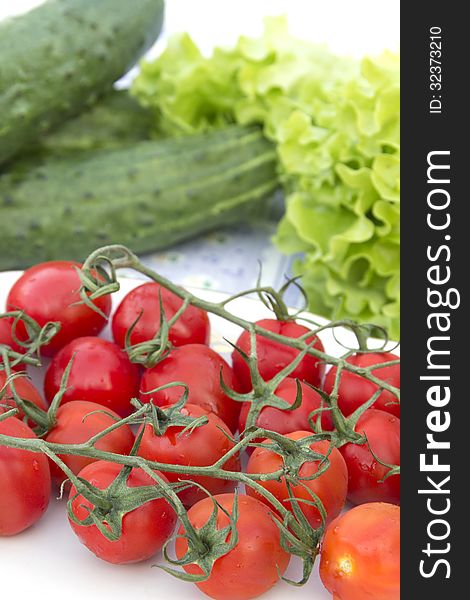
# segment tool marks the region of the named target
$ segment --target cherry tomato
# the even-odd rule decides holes
[[[41,409],[47,411],[48,406],[37,389],[28,377],[25,375],[14,378],[14,386],[17,393],[21,399],[29,401]],[[0,404],[5,404],[11,407],[16,407],[16,403],[12,394],[10,384],[5,387],[3,398],[0,400]],[[4,388],[7,378],[5,371],[0,371],[0,392]],[[25,415],[21,409],[16,416],[21,420],[23,419]],[[32,427],[36,426],[30,419],[27,424]],[[0,413],[4,411],[4,407],[0,406]]]
[[[342,370],[338,392],[338,406],[344,415],[348,416],[371,398],[378,389],[377,385],[356,374]],[[399,357],[391,353],[360,353],[347,358],[347,362],[360,367],[368,367],[375,364],[397,360]],[[372,408],[383,410],[398,417],[400,416],[400,405],[394,395],[387,390],[383,390],[374,404]],[[382,380],[400,389],[400,364],[392,366],[374,369],[372,373]],[[324,389],[329,395],[333,389],[337,368],[332,366],[325,378]],[[330,413],[326,412],[322,416],[322,424],[325,429],[333,429]]]
[[[287,568],[291,556],[281,547],[279,530],[273,520],[275,517],[268,507],[254,498],[244,495],[239,495],[238,500],[239,517],[237,523],[238,543],[231,551],[216,560],[209,578],[196,584],[203,593],[217,600],[245,600],[256,597],[273,587]],[[197,529],[203,527],[213,512],[214,504],[210,498],[205,498],[193,506],[188,512],[189,521]],[[222,494],[214,497],[218,503],[231,514],[233,509],[234,494]],[[177,557],[182,559],[188,547],[186,538],[176,538],[175,550]],[[229,524],[228,516],[218,509],[217,520],[217,528],[222,529]],[[184,566],[185,571],[191,574],[200,574],[201,570],[196,564]],[[179,533],[184,534],[184,528],[181,527]]]
[[[51,480],[48,460],[44,454],[11,448],[0,445],[0,536],[14,535],[28,528],[38,521],[47,509],[49,503],[51,491]],[[25,423],[14,417],[10,417],[0,423],[0,434],[6,436],[30,439],[36,437],[32,430]]]
[[[118,414],[97,403],[85,401],[72,401],[59,407],[57,412],[55,425],[47,434],[46,441],[53,443],[66,444],[76,444],[83,443],[112,425],[120,418]],[[95,447],[100,450],[128,455],[134,442],[134,437],[129,425],[123,425],[117,429],[109,433],[95,443]],[[94,462],[95,459],[81,456],[67,455],[58,455],[71,470],[77,475],[84,467]],[[56,484],[60,485],[66,476],[58,466],[51,461],[51,473]]]
[[[320,566],[320,576],[323,583],[336,600],[400,600],[400,508],[394,505],[383,503],[370,503],[356,507],[337,518],[329,526],[323,539]]]
[[[86,400],[98,403],[113,410],[123,417],[129,415],[133,410],[130,399],[138,397],[140,376],[138,367],[129,360],[126,353],[112,342],[96,337],[82,337],[74,340],[59,351],[50,364],[46,373],[44,385],[46,398],[50,402],[59,389],[62,376],[70,360],[74,358],[68,381],[68,389],[63,398],[62,403],[74,400]]]
[[[294,410],[288,411],[272,407],[266,407],[262,409],[256,422],[256,426],[283,434],[290,433],[294,431],[307,430],[311,429],[309,418],[310,414],[321,406],[321,397],[317,392],[303,382],[300,382],[302,397],[302,401],[300,406]],[[297,393],[297,383],[295,379],[288,377],[280,383],[275,392],[276,395],[285,400],[291,405],[294,403]],[[250,407],[250,403],[243,403],[240,414],[239,423],[239,431],[244,431]],[[318,415],[312,419],[316,421]]]
[[[72,340],[80,336],[97,335],[104,327],[107,321],[101,315],[82,303],[79,295],[80,279],[76,269],[81,267],[80,263],[68,261],[53,261],[36,265],[26,270],[11,288],[7,298],[7,310],[22,310],[36,321],[41,327],[50,321],[58,321],[62,324],[60,330],[48,344],[42,347],[41,351],[44,356],[51,356]],[[106,315],[109,315],[111,308],[111,299],[109,295],[98,298],[92,302]],[[17,330],[17,339],[27,339],[26,331],[23,323],[18,323]]]
[[[367,444],[361,445],[349,443],[341,447],[340,451],[346,462],[349,476],[348,489],[348,499],[355,504],[359,504],[371,502],[386,502],[396,504],[400,504],[400,475],[392,475],[382,482],[381,481],[390,469],[382,465],[374,458]],[[381,410],[369,409],[360,418],[355,428],[357,432],[366,434],[373,453],[383,462],[390,465],[400,465],[400,420],[394,416]]]
[[[291,487],[294,497],[312,502],[313,498],[305,486],[320,498],[327,514],[327,524],[338,515],[343,507],[346,499],[348,479],[346,464],[339,451],[335,447],[328,458],[330,462],[329,466],[318,478],[304,481]],[[284,463],[282,457],[274,452],[265,448],[256,448],[250,458],[247,467],[247,473],[272,473],[282,468]],[[284,477],[279,480],[271,480],[259,482],[262,486],[273,494],[286,508],[290,508],[289,494]],[[299,501],[299,506],[313,528],[318,528],[322,523],[321,515],[315,506]],[[305,462],[300,469],[300,477],[308,477],[316,473],[319,467],[319,461]],[[316,452],[326,455],[329,448],[329,442],[325,440],[311,443],[310,448]],[[297,440],[313,434],[307,431],[298,431],[286,434],[286,438]],[[260,494],[247,486],[247,493],[262,501],[267,502]]]
[[[149,460],[177,465],[194,466],[207,466],[211,465],[224,456],[234,445],[227,436],[231,436],[231,432],[225,423],[213,413],[209,412],[197,405],[187,404],[180,410],[182,414],[197,418],[201,416],[207,416],[208,423],[185,433],[181,435],[182,427],[169,427],[162,436],[156,435],[151,424],[146,425],[139,449],[138,454]],[[228,480],[202,476],[180,475],[163,471],[170,482],[181,479],[194,481],[206,488],[212,495],[234,491],[236,483]],[[186,506],[190,506],[207,496],[202,490],[196,487],[191,487],[179,493],[180,499]],[[228,459],[223,468],[227,470],[240,471],[239,455],[235,455]]]
[[[20,353],[24,353],[24,348],[15,342],[12,333],[12,326],[14,321],[14,317],[7,317],[3,318],[0,318],[0,345],[4,345],[9,346],[15,351]],[[2,362],[2,358],[0,355],[0,363]],[[16,332],[17,337],[18,337],[17,333],[18,329]]]
[[[112,323],[112,328],[114,340],[120,347],[124,348],[127,331],[134,323],[141,313],[141,317],[135,326],[130,337],[130,344],[136,344],[151,340],[159,330],[160,318],[160,293],[162,299],[165,317],[169,321],[184,303],[177,295],[156,283],[146,283],[130,291],[124,298],[115,312]],[[191,343],[209,344],[210,325],[207,313],[199,308],[189,305],[171,328],[169,334],[169,340],[173,346],[179,346]]]
[[[268,381],[295,359],[299,352],[298,350],[270,340],[257,334],[256,339],[256,345],[259,371],[262,378]],[[289,376],[308,382],[318,387],[321,383],[325,367],[316,357],[307,354]],[[264,319],[256,322],[257,325],[274,333],[288,337],[297,338],[309,332],[309,328],[292,321],[280,321],[273,319]],[[249,392],[252,388],[251,378],[248,366],[238,351],[234,350],[232,356],[234,372],[240,384],[241,392]],[[250,336],[249,332],[243,331],[235,345],[249,355],[251,349]],[[322,341],[318,338],[314,345],[317,350],[324,351]],[[308,343],[313,342],[313,335],[304,340]]]
[[[238,403],[226,396],[220,385],[220,377],[221,371],[225,384],[232,389],[237,389],[238,385],[232,370],[223,358],[207,346],[200,344],[188,344],[175,349],[163,360],[153,367],[145,371],[142,377],[140,398],[143,403],[153,400],[154,404],[161,406],[172,404],[179,400],[184,390],[182,387],[175,387],[151,394],[144,393],[168,383],[179,381],[186,383],[189,388],[189,402],[201,406],[207,410],[213,412],[225,422],[232,432],[236,431],[238,424],[238,419],[240,408]]]
[[[78,525],[69,519],[72,528],[82,543],[99,558],[108,562],[116,564],[134,563],[148,559],[159,551],[172,534],[176,521],[176,515],[172,507],[162,498],[149,501],[124,515],[122,523],[122,530],[121,537],[115,541],[111,541],[104,537],[95,525],[87,526]],[[86,466],[78,475],[99,489],[107,489],[115,479],[121,470],[120,464],[98,461]],[[150,476],[140,469],[133,469],[127,480],[127,486],[131,488],[156,484]],[[79,519],[85,519],[93,505],[80,494],[72,501],[72,509],[75,516]],[[75,487],[71,486],[69,498],[73,497],[76,493]],[[155,472],[164,478],[160,473]]]

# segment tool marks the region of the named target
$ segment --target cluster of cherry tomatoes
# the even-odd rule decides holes
[[[244,432],[250,405],[230,399],[221,383],[242,395],[252,390],[251,374],[242,353],[251,353],[250,333],[243,331],[236,343],[231,366],[209,346],[210,322],[206,312],[190,304],[169,330],[171,351],[146,370],[130,361],[124,348],[152,340],[160,327],[161,308],[168,320],[182,307],[182,299],[156,283],[144,283],[126,295],[112,316],[112,342],[98,337],[111,313],[111,296],[102,296],[93,300],[98,312],[79,301],[79,264],[61,261],[36,265],[25,272],[8,292],[7,311],[23,311],[42,326],[51,321],[60,322],[60,330],[40,351],[49,358],[42,395],[24,374],[16,372],[12,383],[0,366],[0,413],[16,406],[12,386],[25,403],[46,411],[58,393],[65,370],[71,364],[66,390],[42,438],[52,444],[82,444],[133,412],[132,397],[166,410],[181,399],[181,386],[154,390],[175,381],[186,383],[189,396],[180,413],[195,418],[206,417],[205,425],[186,431],[176,426],[157,433],[151,422],[143,423],[137,454],[151,461],[180,466],[211,466],[234,448],[237,432]],[[284,477],[258,482],[288,509],[292,493],[312,529],[323,525],[323,517],[311,496],[317,497],[325,508],[327,529],[322,543],[320,573],[323,582],[336,600],[399,600],[399,473],[387,477],[391,466],[400,463],[399,404],[391,393],[383,389],[374,404],[358,420],[354,430],[367,436],[368,444],[347,443],[331,450],[329,440],[314,441],[309,448],[328,459],[328,468],[314,479],[322,461],[307,461],[300,467],[298,485],[288,486]],[[247,485],[245,493],[238,495],[237,545],[215,561],[210,576],[196,585],[212,598],[241,599],[258,596],[277,582],[286,569],[291,556],[282,543],[275,509],[262,494]],[[73,514],[70,524],[82,543],[103,560],[119,564],[145,560],[158,552],[174,532],[177,518],[174,510],[163,497],[146,502],[123,515],[121,536],[116,540],[107,539],[96,524],[85,523],[94,505],[69,485]],[[33,525],[45,513],[51,494],[51,481],[58,487],[67,479],[63,471],[44,454],[3,446],[0,440],[0,536],[14,535]],[[330,412],[318,410],[323,406],[317,387],[330,394],[334,386],[336,366],[325,373],[325,364],[307,354],[275,390],[276,396],[293,405],[301,388],[302,403],[290,411],[268,406],[261,410],[256,425],[295,441],[312,435],[312,413],[327,432],[334,428]],[[184,487],[178,494],[195,529],[203,528],[215,507],[206,490],[217,500],[217,529],[226,527],[233,511],[236,481],[202,475],[186,475],[197,485]],[[114,485],[122,468],[120,464],[72,454],[58,455],[72,473],[102,490]],[[258,373],[267,382],[297,357],[298,350],[258,335],[256,339]],[[337,404],[346,418],[378,392],[379,386],[350,371],[342,371]],[[266,444],[249,450],[245,472],[252,475],[282,471],[283,457]],[[135,444],[136,430],[124,423],[97,440],[96,449],[127,456]],[[258,326],[290,338],[302,337],[323,352],[323,343],[298,322],[263,319]],[[22,320],[0,318],[0,346],[24,353],[21,342],[29,337]],[[21,438],[35,438],[32,416],[18,413],[0,421],[0,435]],[[397,359],[392,353],[368,353],[353,354],[347,361],[363,368]],[[156,484],[148,473],[134,467],[125,482],[129,488]],[[399,365],[374,368],[375,376],[399,388]],[[240,472],[241,458],[236,452],[223,464],[227,471]],[[184,557],[189,544],[184,536],[176,539],[176,557]],[[162,470],[158,475],[165,481],[176,482],[183,476]],[[190,563],[183,568],[190,574],[202,573],[198,566]],[[357,506],[341,514],[347,501]]]

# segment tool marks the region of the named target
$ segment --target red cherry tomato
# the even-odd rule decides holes
[[[394,505],[382,503],[370,503],[355,507],[332,522],[326,532],[322,544],[320,567],[320,576],[323,583],[336,600],[400,600],[400,508]]]
[[[238,403],[226,396],[220,385],[220,377],[221,371],[225,384],[232,389],[237,389],[238,385],[232,370],[222,357],[209,347],[201,344],[190,344],[173,349],[170,355],[153,367],[145,371],[142,377],[140,398],[143,403],[151,400],[158,406],[173,404],[179,400],[184,390],[182,387],[175,387],[151,394],[144,393],[168,383],[179,381],[186,383],[189,388],[189,402],[200,406],[209,411],[213,412],[225,422],[232,432],[236,431],[238,424],[238,419],[240,408]]]
[[[318,478],[304,481],[292,487],[293,494],[297,498],[311,502],[313,498],[305,486],[320,498],[327,514],[327,524],[340,513],[346,500],[348,477],[346,465],[339,451],[335,447],[329,456],[330,465]],[[247,467],[247,473],[272,473],[282,468],[284,463],[281,456],[270,450],[263,448],[256,448],[250,458]],[[269,491],[288,509],[291,505],[288,491],[284,477],[279,480],[271,480],[259,482],[263,487]],[[321,515],[315,506],[299,501],[300,508],[313,528],[318,528],[322,523]],[[316,473],[319,467],[319,461],[305,462],[300,469],[300,477],[308,477]],[[310,448],[316,452],[326,455],[329,448],[329,442],[325,440],[311,443]],[[307,431],[299,431],[287,434],[286,438],[297,440],[312,434]],[[247,493],[262,501],[267,502],[260,494],[247,486]]]
[[[344,415],[348,416],[371,398],[378,389],[377,385],[356,374],[343,370],[341,375],[338,393],[338,406]],[[346,361],[359,367],[368,367],[375,364],[397,360],[399,357],[391,353],[362,353],[353,355]],[[394,395],[387,390],[383,390],[374,404],[372,408],[383,410],[398,417],[400,416],[400,405]],[[372,373],[382,380],[400,389],[400,364],[392,366],[374,369]],[[329,395],[333,389],[337,368],[332,366],[325,378],[324,389]],[[326,412],[322,416],[322,424],[325,429],[333,429],[330,413]]]
[[[256,339],[256,345],[259,371],[262,378],[267,381],[271,379],[285,367],[293,361],[298,354],[298,350],[270,340],[257,334]],[[309,382],[318,387],[321,383],[325,367],[316,357],[306,355],[290,375],[290,377]],[[273,319],[263,319],[255,323],[261,327],[270,331],[286,337],[297,338],[309,332],[309,328],[292,321],[280,321]],[[234,372],[240,384],[241,392],[247,392],[253,389],[249,369],[239,352],[234,350],[232,355]],[[249,332],[244,331],[237,340],[236,345],[248,355],[251,349],[250,336]],[[322,341],[318,338],[314,345],[317,350],[324,351]],[[313,341],[313,335],[304,340],[309,343]]]
[[[183,427],[169,427],[161,437],[155,434],[151,424],[146,425],[139,449],[138,454],[149,460],[177,465],[194,466],[207,466],[211,465],[224,456],[234,445],[227,436],[231,436],[231,432],[225,423],[213,413],[209,412],[197,405],[187,404],[180,410],[182,414],[197,418],[201,416],[207,416],[208,423],[194,429],[191,433],[187,432],[180,436]],[[234,491],[236,483],[231,481],[212,477],[180,475],[163,471],[170,482],[181,479],[194,481],[204,487],[213,495]],[[186,489],[179,493],[180,499],[187,507],[208,496],[201,489],[194,487]],[[235,471],[241,470],[238,455],[234,455],[225,462],[223,469]]]
[[[246,600],[259,596],[274,586],[287,568],[291,556],[281,547],[279,530],[273,520],[275,516],[266,505],[249,496],[239,495],[238,500],[239,517],[237,522],[238,544],[226,554],[215,561],[209,578],[196,584],[202,592],[216,600]],[[203,527],[213,512],[214,504],[210,498],[205,498],[193,506],[188,512],[189,520],[196,529]],[[234,494],[222,494],[214,497],[218,503],[231,514],[233,509]],[[175,547],[177,557],[182,558],[187,550],[187,539],[177,537]],[[220,530],[229,524],[228,516],[218,509],[217,518],[217,526]],[[201,570],[196,564],[183,566],[185,571],[191,574],[200,574]],[[184,534],[183,526],[178,533]]]
[[[57,412],[55,425],[47,434],[46,441],[53,443],[66,444],[76,444],[83,443],[112,425],[120,418],[118,414],[97,403],[85,401],[72,401],[59,407]],[[128,425],[124,425],[109,433],[95,443],[95,447],[100,450],[121,454],[128,455],[134,442],[134,435]],[[67,455],[58,455],[74,474],[78,474],[84,467],[94,462],[95,459],[81,456]],[[56,484],[60,485],[66,476],[58,466],[51,461],[51,473]]]
[[[130,344],[136,344],[151,340],[159,330],[160,318],[160,293],[162,299],[165,317],[168,321],[179,310],[183,303],[181,299],[170,291],[156,283],[146,283],[130,291],[124,298],[115,312],[112,323],[112,328],[114,340],[120,347],[124,348],[127,331],[141,314],[140,318],[134,328],[130,337]],[[171,328],[169,334],[169,339],[172,345],[181,346],[190,343],[208,344],[210,335],[210,325],[207,313],[200,309],[189,305]]]
[[[116,564],[134,563],[148,559],[159,551],[172,534],[176,521],[176,514],[166,500],[161,498],[149,501],[123,516],[121,537],[115,541],[108,540],[95,525],[87,526],[79,525],[70,520],[71,527],[82,543],[99,558],[108,562]],[[115,480],[121,469],[120,464],[98,461],[86,466],[78,475],[99,489],[105,489]],[[127,486],[131,488],[156,484],[150,476],[140,469],[133,469],[127,480]],[[85,519],[93,505],[79,494],[72,502],[72,509],[75,516],[79,519]],[[73,497],[76,493],[75,487],[71,486],[69,498]]]
[[[396,504],[400,504],[400,475],[392,475],[382,482],[389,469],[377,462],[366,444],[362,445],[349,443],[341,447],[340,451],[346,462],[349,476],[348,491],[348,499],[355,504],[359,504],[371,502],[386,502]],[[383,462],[390,465],[400,465],[400,419],[381,410],[369,409],[360,418],[355,428],[356,432],[366,434],[373,453]]]
[[[28,377],[25,375],[14,378],[14,386],[17,393],[21,399],[29,401],[41,409],[46,411],[48,406],[34,385]],[[13,396],[10,384],[5,387],[3,398],[0,400],[0,404],[5,404],[11,407],[16,407],[16,403]],[[5,385],[7,378],[5,371],[0,371],[0,394]],[[23,419],[25,415],[21,409],[16,416],[21,420]],[[28,421],[28,425],[34,427],[35,423]],[[4,412],[4,407],[0,406],[0,413]]]
[[[272,407],[266,407],[262,409],[256,422],[256,426],[269,430],[283,434],[290,433],[294,431],[307,430],[311,429],[309,418],[310,414],[321,406],[321,396],[309,386],[303,382],[301,382],[302,401],[300,406],[294,410],[288,411]],[[277,396],[287,401],[290,405],[294,404],[297,393],[297,384],[296,380],[289,377],[282,381],[275,391]],[[243,403],[242,406],[239,419],[239,431],[244,431],[250,407],[250,403]],[[312,420],[316,421],[318,414]]]
[[[9,346],[15,351],[23,354],[25,349],[15,342],[12,333],[12,326],[14,321],[13,317],[0,318],[0,345],[4,345]],[[0,355],[0,363],[2,362],[2,358]],[[18,336],[16,329],[16,334],[18,338]]]
[[[0,536],[14,535],[28,528],[38,521],[47,509],[49,503],[51,491],[51,479],[48,461],[45,455],[24,450],[20,450],[0,445]],[[32,430],[24,423],[15,417],[10,417],[0,423],[0,435],[30,439],[36,437]]]
[[[68,381],[68,389],[63,398],[62,403],[68,402],[72,400],[86,400],[98,403],[113,410],[123,417],[129,415],[133,410],[130,399],[138,397],[140,376],[138,367],[129,360],[126,353],[112,342],[97,337],[83,337],[75,339],[59,351],[50,364],[46,373],[44,385],[46,398],[50,402],[59,389],[62,376],[73,355],[74,359]]]
[[[105,327],[106,319],[83,303],[77,304],[81,300],[79,295],[80,281],[76,268],[81,268],[80,263],[68,261],[53,261],[36,265],[26,270],[11,288],[7,298],[7,310],[22,310],[36,321],[41,327],[50,321],[60,321],[61,328],[48,345],[42,346],[41,353],[46,356],[51,356],[72,340],[80,336],[97,335]],[[103,296],[92,301],[105,315],[109,315],[111,308],[111,296]],[[27,339],[26,331],[23,323],[18,323],[17,330],[17,339]]]

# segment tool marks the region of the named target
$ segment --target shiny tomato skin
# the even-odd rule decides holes
[[[196,584],[203,593],[216,600],[248,600],[256,597],[273,587],[287,568],[291,556],[281,548],[279,530],[273,520],[275,516],[266,505],[251,497],[240,494],[238,498],[239,517],[237,523],[238,543],[232,550],[215,561],[211,574],[207,580]],[[193,506],[188,512],[189,520],[197,530],[206,523],[212,512],[214,505],[210,498],[206,498]],[[218,503],[230,513],[233,511],[234,494],[222,494],[214,497]],[[181,558],[187,550],[187,541],[183,538],[177,538],[175,548],[177,557]],[[229,519],[219,508],[217,518],[217,525],[219,529],[228,525]],[[185,571],[192,574],[201,574],[198,565],[183,566]],[[185,533],[182,525],[179,534]]]
[[[17,393],[21,399],[30,401],[32,403],[42,410],[47,411],[48,405],[30,379],[25,374],[24,376],[16,377],[14,381],[14,386]],[[10,385],[8,385],[5,390],[5,394],[1,400],[0,404],[6,404],[11,407],[17,407],[12,394]],[[0,392],[5,385],[7,377],[5,371],[0,371]],[[24,414],[22,410],[15,416],[21,420],[24,418]],[[5,408],[0,405],[0,413],[4,412]],[[28,423],[32,428],[35,424],[29,420]]]
[[[338,391],[338,405],[344,415],[348,416],[371,398],[378,388],[376,384],[368,381],[359,375],[343,370]],[[353,355],[346,361],[359,367],[368,367],[375,364],[397,360],[398,356],[391,353],[362,353]],[[383,390],[373,405],[373,408],[383,410],[400,418],[400,405],[394,395],[387,390]],[[374,369],[372,373],[377,377],[400,389],[400,365],[398,365]],[[325,376],[324,389],[329,395],[333,389],[337,368],[333,366]],[[321,418],[324,429],[333,429],[331,417],[326,411]]]
[[[371,503],[357,506],[340,516],[331,523],[327,530],[322,543],[320,566],[320,576],[323,583],[336,600],[400,600],[400,508],[394,505],[383,503]]]
[[[172,318],[184,302],[175,294],[156,283],[145,283],[130,291],[121,302],[113,316],[112,329],[114,340],[121,348],[125,347],[126,334],[142,311],[141,317],[133,329],[130,341],[132,345],[151,340],[159,329],[160,317],[160,293],[162,299],[166,320]],[[201,309],[189,305],[171,328],[169,334],[169,340],[173,346],[179,346],[191,343],[209,344],[210,335],[210,325],[207,313]]]
[[[203,416],[207,417],[208,423],[194,429],[191,433],[187,432],[180,436],[183,427],[169,427],[162,436],[156,436],[150,423],[146,425],[138,452],[139,455],[149,460],[177,465],[194,466],[207,466],[211,465],[224,456],[234,445],[227,436],[231,436],[231,432],[225,423],[213,413],[209,412],[197,405],[187,404],[181,409],[181,413],[196,418]],[[184,475],[162,471],[171,483],[180,479],[195,481],[204,487],[213,495],[234,491],[236,483],[232,481],[211,477]],[[184,490],[178,494],[182,502],[188,507],[207,496],[204,491],[196,487],[192,487]],[[227,460],[223,468],[232,471],[240,471],[239,456],[235,455]]]
[[[115,541],[111,541],[104,537],[95,525],[86,527],[76,524],[69,519],[70,524],[75,533],[83,544],[100,559],[115,564],[123,564],[139,562],[147,559],[159,552],[172,533],[176,523],[176,515],[172,507],[162,498],[147,502],[123,516],[121,537]],[[80,477],[86,480],[99,489],[105,489],[114,481],[121,470],[121,465],[104,461],[97,461],[87,466],[79,473]],[[140,469],[133,469],[128,477],[127,486],[131,488],[136,487],[154,485],[155,481],[150,476]],[[84,519],[89,514],[87,508],[94,506],[87,500],[80,495],[72,501],[72,509],[75,516],[80,519]],[[73,485],[70,490],[69,499],[77,493]]]
[[[262,409],[256,422],[256,426],[283,434],[290,433],[294,431],[307,430],[311,429],[309,418],[310,414],[321,406],[321,396],[313,389],[303,382],[300,382],[302,394],[302,403],[298,408],[290,411],[283,410],[272,407],[266,407]],[[287,377],[280,384],[275,391],[276,395],[285,400],[291,405],[295,402],[297,391],[297,383],[295,379]],[[239,419],[239,432],[244,431],[250,407],[250,403],[243,403],[242,406]],[[316,421],[317,417],[313,417],[313,421]]]
[[[159,406],[163,406],[177,402],[184,391],[184,387],[175,387],[151,394],[144,393],[171,382],[181,381],[189,385],[189,403],[198,405],[220,417],[233,432],[237,430],[240,408],[239,403],[226,396],[220,385],[220,373],[222,372],[224,382],[230,389],[238,389],[238,383],[232,370],[223,358],[208,346],[200,344],[189,344],[173,349],[169,355],[155,366],[145,371],[141,380],[140,393],[140,399],[143,403],[152,401]]]
[[[347,491],[348,475],[345,462],[338,450],[334,448],[329,456],[330,464],[327,470],[316,479],[303,481],[303,485],[292,486],[292,490],[296,498],[312,501],[312,496],[303,486],[307,487],[319,497],[322,502],[327,514],[327,523],[331,522],[341,511],[345,503]],[[250,458],[247,467],[247,473],[272,473],[283,467],[283,458],[274,452],[264,448],[256,448]],[[291,505],[288,491],[284,477],[280,481],[274,480],[259,482],[263,487],[269,491],[288,509]],[[318,528],[322,523],[321,515],[316,507],[303,502],[299,502],[300,508],[313,528]],[[307,477],[313,475],[318,471],[319,462],[309,462],[303,464],[300,470],[300,476]],[[311,449],[321,454],[326,455],[329,448],[329,442],[325,440],[314,442],[310,445]],[[307,431],[298,431],[285,435],[288,439],[299,440],[312,434]],[[263,502],[267,502],[267,500],[247,485],[247,493]]]
[[[267,339],[258,334],[256,345],[259,371],[261,376],[265,381],[269,381],[280,371],[294,360],[300,351]],[[312,384],[319,387],[322,381],[325,365],[315,357],[307,355],[289,376]],[[297,338],[309,332],[308,328],[293,321],[281,321],[274,319],[263,319],[256,322],[258,326],[283,336]],[[252,388],[251,378],[248,366],[238,351],[234,350],[232,354],[233,368],[242,392],[249,392]],[[235,345],[249,355],[251,346],[249,332],[243,331]],[[317,350],[324,351],[322,341],[318,338],[314,345]],[[311,336],[305,340],[309,344],[315,337]]]
[[[60,321],[61,328],[48,345],[41,347],[41,353],[45,356],[53,356],[58,350],[77,337],[91,335],[98,335],[106,324],[106,319],[83,303],[77,304],[81,301],[79,293],[80,281],[76,268],[82,267],[80,263],[69,261],[52,261],[36,265],[26,270],[11,288],[7,298],[7,310],[21,310],[37,321],[40,326],[44,326],[48,321]],[[106,315],[109,315],[111,310],[111,299],[109,295],[98,298],[92,302]],[[22,339],[27,339],[25,326],[19,322],[17,329],[17,338]]]
[[[139,368],[129,360],[127,354],[111,341],[95,337],[82,337],[74,340],[60,350],[50,363],[45,376],[44,389],[47,400],[51,402],[55,394],[59,389],[62,376],[70,360],[75,356],[68,380],[68,389],[63,398],[62,404],[73,400],[85,400],[98,403],[113,410],[123,417],[127,416],[134,410],[129,400],[138,397],[140,378]]]
[[[340,451],[346,461],[349,479],[348,486],[348,500],[355,504],[374,502],[400,503],[400,475],[392,475],[380,484],[380,480],[385,476],[389,469],[381,464],[374,458],[367,445],[361,445],[349,443],[341,447]],[[371,448],[374,453],[381,461],[391,465],[400,465],[400,420],[396,417],[381,410],[369,409],[360,417],[355,429],[357,432],[366,434]]]
[[[56,424],[48,433],[46,437],[47,442],[63,444],[77,444],[86,442],[92,437],[114,424],[120,418],[117,413],[97,403],[85,401],[71,401],[59,407],[56,416]],[[109,433],[95,443],[95,447],[100,450],[128,455],[134,442],[134,435],[128,425],[123,425],[117,429]],[[86,466],[96,461],[96,459],[71,455],[59,455],[62,460],[76,475]],[[57,465],[51,461],[51,474],[56,484],[60,485],[66,477]]]
[[[0,445],[0,536],[7,536],[14,535],[30,527],[40,519],[48,507],[51,493],[51,479],[48,460],[44,454],[15,449]],[[0,423],[0,434],[6,436],[30,439],[36,438],[35,434],[25,423],[14,417],[10,417]]]

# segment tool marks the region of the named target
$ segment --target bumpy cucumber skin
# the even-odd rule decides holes
[[[276,151],[258,129],[233,127],[227,132],[218,132],[176,140],[144,142],[128,148],[91,153],[86,159],[52,162],[28,173],[19,183],[0,185],[0,269],[22,268],[38,262],[56,259],[82,260],[98,246],[115,243],[127,245],[135,252],[142,253],[161,249],[204,232],[249,219],[263,211],[266,199],[278,186]]]
[[[24,15],[6,20],[0,24],[0,164],[59,123],[94,103],[100,95],[110,89],[112,84],[129,69],[158,36],[162,28],[164,0],[48,0],[43,4]]]
[[[146,139],[150,139],[153,132],[155,119],[152,112],[141,107],[135,99],[130,96],[127,90],[113,90],[97,102],[91,109],[81,113],[76,117],[68,120],[40,139],[37,147],[33,149],[34,153],[42,155],[46,159],[54,157],[58,158],[75,155],[79,153],[102,148],[116,148],[132,144]]]
[[[32,169],[54,159],[71,159],[80,160],[81,155],[97,149],[111,149],[130,146],[144,140],[149,140],[154,133],[155,119],[152,112],[142,107],[128,94],[127,90],[113,90],[97,102],[93,107],[66,121],[46,135],[37,140],[6,165],[0,168],[0,190],[4,186],[19,180]]]

